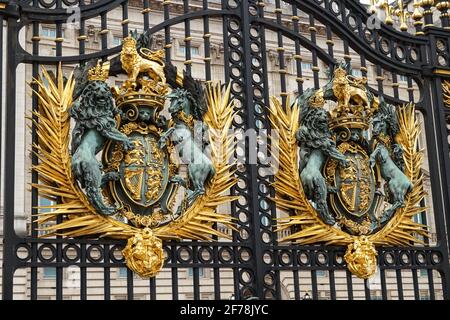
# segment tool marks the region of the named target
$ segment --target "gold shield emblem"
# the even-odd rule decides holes
[[[341,212],[343,208],[347,214],[360,218],[371,208],[375,197],[375,178],[373,169],[369,166],[369,157],[363,148],[357,144],[345,142],[339,145],[337,149],[345,155],[349,160],[349,165],[346,167],[339,166],[335,160],[329,160],[325,166],[325,175],[329,184],[337,189],[337,193],[331,193],[330,200],[332,206],[336,212]]]

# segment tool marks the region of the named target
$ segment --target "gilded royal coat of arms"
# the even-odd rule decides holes
[[[217,213],[216,206],[232,201],[235,197],[223,194],[236,183],[229,158],[233,149],[233,139],[226,136],[234,115],[229,86],[225,89],[218,83],[203,84],[185,73],[181,75],[173,65],[165,63],[163,50],[154,51],[146,47],[148,35],[132,34],[124,39],[120,56],[102,63],[95,61],[79,66],[71,76],[64,78],[60,67],[56,80],[44,69],[42,79],[36,79],[39,107],[35,114],[39,143],[33,147],[41,162],[33,168],[39,175],[39,182],[36,186],[40,195],[53,201],[50,212],[39,213],[38,221],[49,236],[58,235],[69,237],[89,236],[129,239],[123,253],[128,267],[143,277],[154,277],[164,265],[162,239],[183,239],[210,240],[212,236],[229,237],[212,226],[215,222],[233,228],[230,215]],[[120,87],[112,87],[107,83],[110,76],[125,73],[126,79]],[[58,215],[63,218],[56,223]]]
[[[413,103],[396,107],[373,95],[366,86],[366,79],[352,76],[349,63],[342,63],[331,69],[328,83],[320,89],[307,89],[294,102],[283,107],[275,97],[271,99],[270,118],[273,128],[279,131],[280,138],[279,145],[278,172],[275,177],[276,205],[288,214],[278,219],[278,231],[287,230],[297,225],[297,229],[281,240],[302,244],[322,243],[348,246],[344,258],[350,271],[361,278],[368,278],[375,274],[377,267],[377,252],[374,245],[408,245],[422,242],[420,238],[428,235],[426,226],[413,221],[413,216],[425,210],[420,203],[424,196],[421,170],[422,152],[416,147],[420,131]]]

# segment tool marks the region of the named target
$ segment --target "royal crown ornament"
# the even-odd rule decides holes
[[[227,192],[236,182],[230,161],[235,141],[222,134],[205,135],[206,139],[199,141],[194,140],[194,130],[228,132],[234,116],[234,104],[230,97],[231,86],[222,87],[220,83],[203,84],[186,74],[182,75],[173,65],[164,65],[162,53],[144,47],[148,33],[137,38],[126,37],[120,57],[111,59],[113,64],[120,63],[128,78],[123,87],[111,89],[107,83],[109,63],[89,63],[77,69],[77,80],[70,76],[66,82],[62,80],[61,65],[57,82],[43,69],[43,81],[37,81],[38,109],[36,127],[40,145],[35,149],[41,161],[33,167],[41,182],[36,186],[41,196],[51,199],[56,204],[38,215],[38,224],[56,222],[45,229],[46,236],[59,235],[69,237],[105,237],[128,240],[123,253],[128,267],[142,277],[154,277],[164,265],[162,246],[165,239],[213,240],[213,236],[228,239],[228,234],[213,227],[217,222],[229,230],[235,228],[230,214],[216,212],[218,206],[234,200]],[[168,109],[169,119],[160,115],[167,99],[172,100]],[[205,152],[206,143],[218,147],[210,154]],[[184,149],[181,141],[190,141],[188,150]],[[182,153],[184,164],[178,161]]]
[[[98,61],[95,67],[88,70],[88,80],[91,81],[107,81],[109,77],[109,63],[107,62],[102,64]]]

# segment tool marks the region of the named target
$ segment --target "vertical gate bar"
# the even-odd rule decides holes
[[[209,18],[210,17],[206,16],[203,19],[203,24],[204,52],[205,74],[205,80],[210,82],[211,78],[211,52],[210,43],[211,35],[209,25]],[[208,10],[208,0],[203,0],[203,10]],[[217,224],[214,225],[217,227]]]
[[[319,75],[320,68],[318,66],[318,62],[317,53],[315,49],[311,50],[312,56],[312,69],[314,81],[314,86],[315,90],[320,88]],[[315,26],[315,20],[313,15],[309,15],[309,22],[310,26],[309,28],[311,39],[312,44],[317,44],[316,34],[317,30]]]
[[[186,69],[186,73],[190,75],[192,70],[192,62],[191,41],[190,26],[190,22],[189,18],[184,20],[185,34],[184,42],[185,54],[185,62],[184,62]],[[183,13],[185,14],[189,13],[189,0],[183,0]]]
[[[80,23],[79,28],[79,35],[77,39],[79,43],[79,54],[82,55],[85,53],[85,42],[87,38],[86,34],[85,33],[85,19],[81,17],[79,23]],[[79,0],[79,6],[82,8],[84,5],[84,1],[86,0]]]
[[[427,269],[428,284],[430,295],[430,300],[434,300],[436,299],[434,290],[435,290],[434,286],[433,273],[433,269]]]
[[[148,30],[150,26],[149,21],[149,13],[151,10],[149,7],[149,0],[144,0],[143,3],[143,10],[142,10],[144,26],[144,31]]]
[[[86,268],[87,267],[84,266],[80,267],[80,300],[86,300],[87,298],[87,283]],[[86,263],[86,244],[82,243],[80,246],[81,255],[80,260],[81,265]]]
[[[3,157],[2,150],[3,143],[2,145],[3,133],[3,109],[4,111],[3,104],[3,62],[5,57],[4,56],[3,36],[4,28],[3,23],[4,25],[4,18],[2,14],[0,12],[0,68],[0,181],[2,181],[2,161]]]
[[[352,275],[348,269],[346,269],[346,280],[347,284],[348,300],[352,300],[354,299],[353,294],[353,290]]]
[[[380,276],[381,286],[382,296],[383,300],[387,300],[388,298],[387,292],[386,277],[386,273],[385,275],[386,270],[383,268],[384,269],[380,269]]]
[[[367,78],[368,76],[368,71],[366,63],[365,55],[364,54],[360,54],[360,62],[361,66],[360,69],[363,77]],[[368,87],[368,83],[366,83],[367,88]]]
[[[371,300],[371,293],[369,288],[368,281],[367,279],[364,279],[364,283],[365,295],[366,300]]]
[[[111,287],[110,270],[111,269],[108,265],[108,267],[104,267],[103,273],[104,279],[104,300],[110,300],[111,298],[111,290],[110,285]],[[104,244],[104,262],[108,264],[110,263],[110,248],[108,244]]]
[[[318,292],[317,276],[315,268],[314,270],[311,270],[311,275],[312,293],[314,301],[319,299]]]
[[[165,58],[166,62],[170,62],[171,60],[171,48],[173,44],[172,43],[171,38],[170,27],[168,26],[164,28],[165,36]],[[163,0],[163,2],[164,20],[169,20],[170,18],[169,10],[170,0]]]
[[[30,274],[30,296],[31,300],[37,300],[37,281],[38,267],[31,267]],[[39,55],[39,43],[40,39],[39,34],[39,22],[33,22],[32,51],[32,55]],[[38,192],[37,188],[31,188],[31,211],[32,217],[36,215],[38,211],[36,207],[39,203]],[[32,144],[37,144],[38,140],[35,123],[38,121],[38,117],[34,114],[32,114],[33,121],[31,125]],[[38,238],[37,224],[36,220],[32,218],[31,225],[31,238]],[[37,243],[33,242],[31,246],[32,253],[31,258],[31,262],[33,263],[37,262]],[[32,65],[32,73],[33,79],[38,79],[39,71],[39,64],[35,62]],[[34,92],[32,95],[32,111],[38,111],[38,101],[37,96]],[[32,167],[33,166],[38,164],[38,156],[32,151],[31,158]],[[33,170],[31,173],[31,177],[32,183],[38,183],[38,176],[37,172]],[[39,90],[37,84],[33,82],[32,87],[33,91]],[[38,4],[37,0],[34,0],[32,5],[37,6]]]
[[[249,178],[248,194],[250,199],[249,208],[251,216],[250,222],[251,222],[250,230],[251,234],[250,241],[254,254],[252,263],[253,265],[253,286],[254,294],[261,299],[263,299],[263,290],[264,276],[262,256],[262,245],[260,227],[259,203],[258,188],[258,176],[256,164],[247,164],[246,167]],[[253,88],[251,84],[252,74],[252,59],[251,52],[250,29],[251,21],[250,23],[249,5],[249,1],[241,1],[241,25],[244,53],[244,96],[245,98],[244,102],[246,113],[246,129],[256,133],[254,113],[254,99]],[[250,159],[249,143],[246,144],[245,151],[246,160]]]
[[[234,245],[232,248],[233,256],[233,276],[234,298],[238,300],[240,299],[239,270],[239,262],[237,256],[237,249]],[[230,57],[229,50],[224,50],[224,69],[225,83],[229,84],[231,80],[230,73]],[[224,48],[228,47],[229,41],[229,31],[228,27],[230,23],[230,19],[229,16],[223,16],[223,38]],[[231,202],[231,213],[233,217],[237,219],[239,224],[239,218],[237,214],[237,209],[236,202]],[[237,243],[238,241],[237,232],[233,230],[232,233],[232,242]],[[228,0],[222,0],[221,8],[224,10],[228,9],[227,4]],[[233,186],[230,190],[230,194],[234,196],[237,194],[235,187]],[[232,92],[230,98],[237,98]],[[236,156],[236,151],[233,155]]]
[[[193,281],[193,286],[194,300],[199,300],[200,298],[200,294],[199,273],[199,268],[197,267],[192,267]],[[193,261],[192,259],[193,264],[197,264],[198,262],[198,247],[197,242],[195,239],[192,243]]]
[[[216,300],[220,300],[221,298],[221,294],[220,271],[220,267],[214,267],[213,270],[214,291],[214,299]],[[215,264],[219,264],[218,254],[218,250],[217,246],[213,246],[213,263]]]
[[[336,300],[336,292],[335,279],[335,275],[334,270],[329,270],[329,280],[330,292],[330,296],[331,300]]]
[[[157,299],[156,294],[156,278],[154,277],[152,278],[150,278],[150,296],[151,300],[155,300]]]
[[[299,300],[301,299],[299,287],[300,286],[299,279],[299,273],[297,269],[295,269],[294,271],[293,269],[293,274],[294,290],[294,294],[295,300]]]
[[[435,222],[438,244],[438,248],[443,257],[448,257],[448,241],[445,226],[447,222],[447,231],[450,232],[450,219],[444,219],[443,213],[449,211],[444,208],[449,208],[450,204],[450,178],[447,176],[450,171],[450,161],[448,144],[448,140],[445,138],[447,129],[445,121],[443,97],[441,78],[436,77],[432,80],[426,80],[424,84],[424,88],[430,88],[424,91],[424,101],[431,101],[428,111],[432,112],[426,117],[427,125],[435,129],[426,131],[430,172],[430,177],[436,177],[435,181],[439,181],[432,190],[433,208],[437,214],[435,214]],[[448,259],[443,258],[441,262],[441,269],[444,273],[443,282],[444,299],[450,299],[450,269]],[[430,146],[437,146],[431,149]]]
[[[230,80],[230,69],[229,65],[230,59],[229,54],[229,50],[224,49],[227,48],[229,41],[228,29],[228,25],[230,20],[229,16],[223,16],[222,23],[223,36],[224,52],[224,71],[225,83],[229,84]],[[227,8],[227,0],[222,0],[221,10],[226,10]],[[235,205],[233,201],[231,204],[233,214],[235,211]],[[232,188],[230,193],[233,193],[234,188]],[[233,238],[233,242],[235,241]],[[235,232],[232,233],[235,234]]]
[[[56,300],[63,300],[63,267],[59,266],[56,269]],[[56,37],[55,41],[56,48],[55,57],[62,57],[62,44],[64,40],[62,33],[62,23],[58,22],[56,25]],[[56,263],[62,262],[62,243],[58,242],[56,245]],[[56,222],[57,224],[62,223],[62,216],[58,215]],[[59,68],[57,67],[55,74],[57,80],[59,76],[63,76],[63,74],[59,75]],[[62,0],[57,0],[57,6],[62,8]],[[61,239],[61,236],[57,236],[57,239]]]
[[[303,80],[302,76],[301,59],[301,54],[300,43],[298,38],[295,38],[295,53],[293,58],[294,58],[296,65],[296,71],[297,73],[296,78],[298,94],[301,95],[303,92]],[[299,22],[300,18],[298,14],[297,6],[293,4],[292,7],[292,13],[293,29],[295,33],[299,33]]]
[[[286,81],[286,74],[287,72],[285,64],[285,60],[283,38],[281,31],[277,31],[277,43],[278,47],[277,48],[279,63],[280,86],[281,90],[282,105],[284,106],[286,103],[287,94]],[[278,25],[282,25],[282,12],[280,0],[275,0],[276,7],[275,11],[276,15],[276,21]]]
[[[407,77],[407,86],[409,101],[414,101],[414,92],[413,83],[411,77]],[[421,224],[428,225],[427,218],[427,213],[428,212],[424,211],[420,213],[419,212]],[[420,206],[424,208],[426,208],[425,198],[420,201]],[[423,241],[424,241],[427,246],[429,243],[429,239],[428,237],[424,237]],[[422,147],[419,143],[417,146],[417,150],[420,150]],[[425,114],[423,114],[423,118],[424,117],[428,116]]]
[[[414,294],[415,300],[419,300],[420,299],[419,288],[418,282],[417,271],[416,269],[412,269],[410,270],[412,274],[413,282]]]
[[[263,88],[263,99],[261,102],[266,106],[270,105],[268,77],[264,76],[268,74],[267,58],[266,35],[264,25],[251,25],[255,28],[259,28],[259,34],[261,49],[260,57],[262,62],[260,68],[262,76]],[[282,34],[278,31],[277,35],[279,59],[280,61],[280,67],[281,93],[283,104],[284,106],[287,97],[286,78],[287,69],[285,65],[284,47]],[[258,220],[258,224],[272,234],[272,237],[271,245],[278,246],[278,234],[273,229],[273,221],[276,221],[277,217],[277,213],[275,204],[269,205],[271,220],[268,227],[261,225],[261,220]],[[272,275],[274,276],[274,284],[270,285],[265,282],[265,274],[261,275],[265,287],[271,289],[275,289],[275,294],[274,298],[280,300],[281,298],[281,291],[280,270],[274,270]],[[267,144],[268,156],[272,156],[272,152],[271,145],[269,145],[269,136],[272,136],[270,123],[266,118],[265,125],[267,138],[266,136],[265,139]],[[267,178],[268,187],[264,184],[265,188],[269,189],[269,195],[271,199],[275,198],[275,189],[271,186],[275,182],[273,174]],[[256,2],[258,15],[260,19],[265,19],[265,3],[259,0]],[[280,9],[277,14],[277,21],[281,21],[281,5],[279,2],[276,6]],[[257,193],[261,192],[261,197],[265,197],[264,193],[259,189]],[[274,265],[276,265],[276,256],[274,251],[272,251],[275,257],[274,261]],[[263,258],[262,256],[259,263],[263,263]],[[269,214],[268,210],[264,209],[265,213]],[[264,131],[260,134],[264,136]],[[264,251],[260,254],[264,255]],[[249,79],[251,82],[253,79]]]
[[[332,31],[330,26],[328,25],[326,25],[326,36],[327,40],[326,41],[328,52],[331,58],[334,58],[334,52],[333,48],[334,44],[332,36]],[[331,9],[329,1],[324,1],[324,7],[326,11],[331,11]]]
[[[134,276],[133,271],[131,271],[128,267],[127,270],[127,300],[132,300],[134,299],[133,280]]]
[[[294,268],[292,272],[293,272],[293,280],[294,292],[294,296],[295,300],[301,300],[300,291],[299,285],[300,286],[299,280],[298,267],[298,258],[299,258],[297,250],[293,250],[293,266]]]
[[[327,39],[326,41],[328,52],[331,58],[334,58],[334,52],[333,48],[334,46],[334,42],[332,37],[332,33],[331,29],[329,25],[327,25],[326,28],[326,35]]]
[[[0,13],[0,54],[1,59],[0,60],[0,178],[3,182],[2,170],[3,156],[2,150],[3,144],[3,110],[5,110],[6,104],[4,107],[3,102],[3,62],[5,58],[7,59],[4,54],[4,48],[3,44],[4,36],[4,19],[3,14]],[[4,185],[3,188],[4,190]]]
[[[397,288],[399,300],[404,300],[403,290],[403,286],[402,279],[401,269],[396,269],[395,272],[396,270]]]
[[[177,263],[177,250],[176,243],[175,241],[171,241],[171,263],[174,267],[171,268],[172,292],[172,299],[174,300],[178,300],[178,274],[176,265]]]
[[[122,27],[122,37],[125,38],[128,36],[129,32],[129,27],[128,8],[128,1],[126,1],[122,3],[122,23],[121,21]]]
[[[4,206],[3,227],[3,241],[4,245],[3,250],[3,265],[2,290],[3,300],[9,300],[13,299],[13,280],[15,268],[15,248],[17,241],[17,237],[14,229],[15,181],[15,128],[16,114],[15,110],[16,102],[16,95],[15,91],[16,85],[16,73],[17,61],[16,53],[18,46],[17,36],[18,32],[18,24],[15,17],[8,16],[7,41],[6,80],[6,88],[5,95],[6,99],[5,126],[5,144],[4,173],[3,177],[4,181],[3,202]],[[16,4],[14,0],[9,3],[11,5]]]
[[[107,12],[104,12],[100,14],[101,20],[101,32],[100,30],[101,38],[101,46],[102,50],[103,50],[107,49],[108,45],[108,40],[107,36],[109,32],[107,25]]]

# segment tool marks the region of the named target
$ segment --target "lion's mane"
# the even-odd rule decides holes
[[[73,104],[70,110],[70,116],[77,122],[72,133],[72,138],[71,149],[73,154],[79,146],[85,132],[90,129],[95,129],[101,134],[109,131],[115,127],[115,110],[113,97],[111,92],[110,92],[108,84],[102,81],[90,81],[84,89],[78,101]],[[105,106],[99,107],[95,100],[99,97],[99,93],[103,94],[103,97],[106,101]]]

